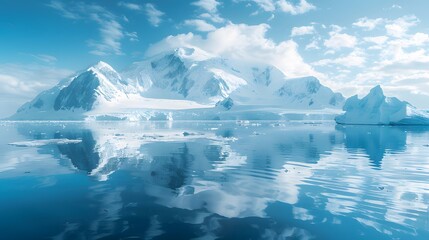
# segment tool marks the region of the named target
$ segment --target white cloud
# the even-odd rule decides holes
[[[5,117],[14,113],[19,106],[35,97],[40,91],[45,90],[55,85],[60,80],[71,75],[72,71],[65,69],[53,67],[52,65],[47,66],[39,64],[0,64],[0,94],[5,100],[0,101],[0,117]]]
[[[191,4],[201,8],[206,11],[212,13],[216,13],[217,11],[217,7],[221,4],[216,0],[199,0]]]
[[[346,95],[358,93],[363,89],[367,90],[377,84],[382,84],[387,93],[412,103],[420,107],[429,108],[429,33],[414,31],[412,27],[419,23],[419,19],[412,15],[394,19],[380,18],[371,19],[365,18],[358,19],[352,26],[360,27],[364,30],[371,30],[377,28],[385,28],[387,34],[383,35],[365,36],[354,35],[345,28],[338,26],[329,26],[333,29],[329,33],[329,37],[322,43],[328,48],[324,49],[325,56],[311,64],[317,70],[323,70],[322,80],[336,91],[340,91]],[[314,38],[312,42],[306,46],[306,49],[318,48],[319,39]],[[348,49],[352,49],[351,53],[347,53]]]
[[[381,18],[371,19],[370,19],[366,17],[358,19],[358,21],[352,24],[355,26],[363,28],[367,30],[372,30],[377,26],[383,23],[384,21],[385,20]]]
[[[270,12],[277,10],[276,9],[276,7],[274,1],[270,0],[253,0],[253,2],[254,2],[261,8],[265,11]]]
[[[402,48],[413,47],[417,47],[422,46],[428,43],[429,43],[429,35],[425,33],[418,32],[412,35],[408,35],[402,38],[393,40],[389,42],[389,45],[393,45],[398,46]]]
[[[414,26],[421,21],[416,16],[412,15],[410,16],[404,16],[400,18],[390,21],[390,23],[385,25],[385,29],[386,29],[388,35],[399,38],[404,36],[407,32],[410,27]]]
[[[26,82],[22,81],[14,76],[5,74],[0,74],[0,92],[3,93],[15,95],[24,95],[29,93],[33,93],[35,88],[40,88],[44,86],[46,86],[39,82]]]
[[[54,56],[49,55],[45,54],[29,54],[33,57],[43,62],[48,63],[53,63],[57,61],[57,58]]]
[[[320,49],[319,45],[317,40],[313,40],[313,41],[306,45],[305,49],[308,50],[316,49]]]
[[[81,17],[78,12],[68,10],[68,9],[61,1],[53,0],[51,2],[46,5],[60,12],[63,17],[71,19],[80,19]]]
[[[364,41],[376,44],[377,45],[381,45],[385,43],[388,39],[388,37],[386,36],[378,36],[374,37],[363,37]]]
[[[224,19],[217,14],[207,13],[203,13],[198,17],[202,18],[207,19],[215,23],[220,23],[225,22],[225,19]]]
[[[194,27],[197,31],[203,32],[207,32],[215,30],[217,28],[203,20],[199,19],[192,19],[190,20],[185,20],[184,23],[186,25]]]
[[[297,36],[307,35],[314,34],[315,31],[314,26],[303,26],[299,27],[293,27],[291,33],[291,35],[292,37]]]
[[[122,25],[117,21],[117,17],[105,8],[95,4],[88,4],[81,2],[66,5],[62,2],[58,1],[51,1],[48,6],[60,12],[63,17],[78,20],[90,20],[98,24],[101,39],[97,40],[88,40],[88,46],[94,49],[89,52],[96,55],[107,55],[112,54],[119,55],[123,54],[121,48],[121,41],[124,35]]]
[[[413,51],[408,51],[404,50],[401,46],[394,45],[390,45],[379,54],[381,59],[380,63],[377,67],[380,69],[393,66],[399,67],[400,65],[405,66],[408,68],[420,68],[421,65],[417,63],[429,63],[429,55],[426,50],[421,48]],[[423,67],[426,68],[426,65]]]
[[[402,9],[402,6],[395,4],[390,7],[393,9]]]
[[[429,54],[425,49],[421,49],[409,51],[404,50],[403,47],[387,44],[387,48],[383,48],[378,59],[372,63],[373,67],[369,68],[365,71],[357,74],[354,81],[350,84],[365,84],[369,85],[374,84],[374,81],[382,83],[386,90],[387,90],[395,96],[415,104],[419,107],[429,108],[429,105],[427,100],[429,96],[429,70],[427,67],[429,63]]]
[[[338,25],[330,25],[330,28],[332,28],[332,31],[329,33],[339,33],[344,30],[344,28]],[[326,26],[325,27],[326,29]]]
[[[316,9],[316,7],[312,4],[308,2],[305,0],[300,0],[298,4],[294,5],[294,4],[286,0],[279,0],[277,3],[281,11],[295,15],[302,14],[308,12],[308,11]]]
[[[336,31],[332,31],[331,33],[330,31],[330,38],[324,41],[324,45],[328,48],[335,50],[336,50],[343,48],[353,48],[357,43],[357,38],[354,36],[344,33],[340,33]]]
[[[267,24],[254,25],[238,24],[229,23],[228,25],[210,32],[204,37],[192,33],[170,36],[150,47],[147,53],[149,56],[169,49],[173,49],[179,47],[197,47],[213,55],[223,57],[241,62],[245,61],[260,64],[272,64],[284,72],[287,76],[291,77],[313,75],[317,74],[310,65],[306,64],[298,52],[298,46],[294,41],[290,40],[277,43],[266,37],[266,33],[269,28]]]
[[[332,59],[323,59],[318,61],[313,64],[316,66],[337,65],[341,65],[347,67],[363,67],[365,63],[366,59],[364,51],[360,49],[355,49],[349,54],[348,55]]]
[[[131,42],[138,42],[139,40],[139,38],[137,32],[126,32],[125,34],[129,39]]]
[[[302,14],[308,12],[308,11],[316,9],[314,5],[310,3],[305,0],[301,0],[296,4],[293,3],[293,1],[287,0],[235,0],[238,1],[249,1],[254,2],[258,7],[259,5],[260,9],[266,12],[273,12],[277,10],[283,12],[288,13],[294,15]],[[259,11],[255,11],[252,15],[255,15],[259,13]]]
[[[218,10],[218,6],[220,6],[220,3],[216,0],[198,0],[200,1],[193,2],[192,5],[196,6],[205,11],[204,13],[200,14],[200,18],[208,19],[209,20],[215,23],[221,23],[225,21],[226,20],[219,16]]]
[[[100,30],[101,40],[97,41],[92,40],[88,41],[89,46],[95,48],[90,53],[101,56],[112,54],[119,55],[123,54],[121,48],[121,44],[120,40],[122,39],[124,35],[122,27],[114,18],[109,17],[95,14],[90,17],[100,25]]]
[[[118,1],[118,6],[124,7],[131,10],[135,10],[138,11],[142,10],[142,7],[138,4],[128,2],[120,1],[119,3]]]
[[[148,3],[145,6],[145,11],[148,17],[148,20],[153,26],[158,27],[159,25],[162,21],[162,16],[166,15],[161,11],[156,8],[154,4]]]

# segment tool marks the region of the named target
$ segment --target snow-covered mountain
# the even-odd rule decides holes
[[[100,62],[79,73],[75,76],[67,79],[62,80],[59,84],[48,90],[42,92],[33,100],[25,104],[18,109],[16,114],[10,118],[17,120],[50,119],[72,120],[84,118],[84,113],[108,102],[119,102],[128,97],[126,91],[128,83],[124,82],[118,73],[108,64],[103,62]]]
[[[34,120],[53,119],[66,120],[82,119],[95,116],[113,116],[120,119],[129,119],[132,114],[138,119],[158,119],[157,115],[162,112],[163,118],[171,119],[171,111],[176,111],[196,109],[201,112],[231,111],[244,105],[248,109],[266,108],[311,110],[320,109],[333,109],[340,108],[344,102],[343,96],[322,85],[319,80],[313,77],[290,79],[274,66],[268,65],[250,65],[242,62],[238,62],[211,55],[197,48],[180,48],[162,53],[133,64],[125,71],[120,74],[106,63],[100,62],[68,79],[62,81],[54,87],[41,93],[32,101],[23,105],[11,119],[20,120]],[[227,107],[219,108],[219,103],[226,103]],[[210,119],[217,117],[210,113]]]
[[[340,108],[345,100],[340,93],[336,93],[324,86],[315,77],[309,77],[294,79],[289,79],[279,70],[273,66],[267,65],[250,66],[246,64],[212,56],[196,48],[180,48],[169,52],[159,54],[145,61],[134,63],[123,75],[124,79],[139,90],[143,96],[152,98],[185,99],[205,104],[213,104],[228,97],[232,98],[237,105],[254,105],[279,106],[290,109],[303,109]]]
[[[429,125],[429,114],[416,108],[407,102],[398,99],[394,97],[386,97],[383,92],[382,88],[379,85],[370,90],[368,95],[361,99],[356,95],[349,98],[344,105],[343,109],[345,113],[335,118],[336,122],[342,124],[359,124],[382,125]]]

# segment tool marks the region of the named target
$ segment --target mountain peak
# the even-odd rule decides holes
[[[95,64],[96,65],[91,66],[88,70],[93,69],[101,71],[111,71],[116,72],[113,68],[112,66],[111,66],[107,63],[103,61],[100,61]]]
[[[180,48],[175,48],[174,51],[178,56],[187,56],[192,55],[195,51],[195,49],[194,48],[186,47],[178,47]]]
[[[181,47],[173,49],[172,52],[173,54],[181,59],[187,59],[191,61],[202,61],[210,59],[215,57],[214,55],[207,52],[197,47],[191,46],[189,47]]]
[[[380,85],[378,85],[376,86],[371,89],[369,94],[371,95],[384,96],[384,93]]]

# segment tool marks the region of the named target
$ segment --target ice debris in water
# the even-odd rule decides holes
[[[31,141],[13,142],[8,144],[10,145],[20,147],[37,147],[42,146],[56,144],[56,145],[75,144],[80,143],[83,141],[79,139],[45,139],[43,140],[35,140]]]

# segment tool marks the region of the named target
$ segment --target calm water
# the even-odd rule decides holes
[[[250,122],[155,122],[151,123],[0,123],[0,239],[244,239],[429,239],[429,128],[415,127],[395,127],[337,126],[332,123],[307,124],[303,123]],[[41,139],[82,139],[80,143],[59,144]],[[26,141],[15,146],[8,143]]]

